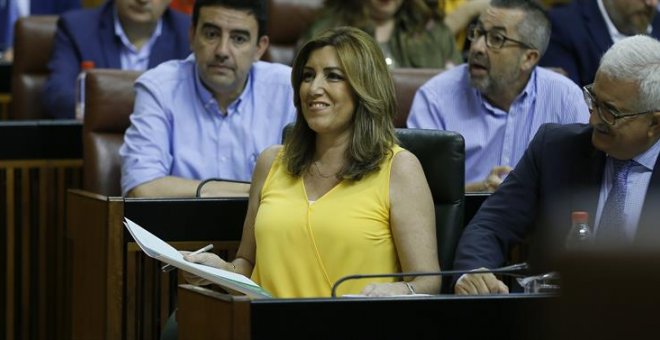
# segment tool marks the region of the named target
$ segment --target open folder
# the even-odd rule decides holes
[[[243,293],[252,298],[272,298],[270,294],[250,279],[243,275],[209,266],[194,263],[186,261],[181,253],[171,246],[129,219],[125,218],[124,223],[126,227],[144,253],[151,257],[203,278],[211,282],[230,289]]]

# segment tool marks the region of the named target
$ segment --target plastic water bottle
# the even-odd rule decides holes
[[[591,226],[588,224],[589,216],[587,212],[583,211],[574,211],[571,215],[571,228],[566,238],[566,250],[570,250],[583,249],[589,246],[593,241],[593,234]]]
[[[81,63],[81,71],[78,76],[76,82],[76,93],[75,118],[78,120],[82,120],[84,116],[85,111],[85,80],[87,71],[96,67],[93,61],[86,60]]]

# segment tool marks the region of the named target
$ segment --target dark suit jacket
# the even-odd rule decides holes
[[[30,15],[44,15],[59,14],[72,9],[76,9],[81,7],[81,0],[30,0]]]
[[[548,49],[540,61],[540,66],[560,67],[567,71],[570,78],[582,87],[593,82],[601,57],[613,43],[608,31],[606,23],[600,11],[596,0],[573,0],[570,4],[554,8],[548,12],[552,26],[552,34]],[[660,38],[660,13],[657,13],[652,23],[652,34],[656,39]]]
[[[564,246],[564,240],[570,228],[572,211],[584,210],[588,212],[592,227],[596,211],[605,163],[605,154],[595,149],[591,142],[592,128],[584,124],[559,125],[555,124],[545,124],[539,130],[522,158],[497,191],[487,199],[465,230],[459,242],[455,259],[454,269],[496,268],[504,264],[511,247],[529,238],[530,242],[529,262],[534,271],[543,272],[553,269],[552,262]],[[660,162],[656,162],[649,185],[635,241],[657,239],[657,231],[653,224],[658,225],[660,196]]]
[[[90,60],[94,62],[96,68],[121,68],[120,55],[121,40],[114,34],[114,23],[113,16],[114,6],[113,1],[109,1],[98,8],[72,11],[62,15],[58,22],[58,26],[53,49],[49,63],[50,76],[44,88],[44,103],[47,113],[56,118],[73,118],[75,102],[75,81],[81,69],[80,65],[82,61]],[[149,69],[170,59],[182,59],[190,55],[190,49],[188,33],[191,23],[190,16],[168,9],[162,17],[162,32],[152,48],[149,60]]]

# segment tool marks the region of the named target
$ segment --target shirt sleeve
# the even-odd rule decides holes
[[[428,87],[423,86],[416,92],[407,121],[407,127],[411,128],[432,129],[445,130],[445,126],[442,122],[440,110],[433,99],[434,97]]]
[[[158,86],[149,86],[139,80],[135,87],[136,93],[134,111],[130,118],[132,124],[127,130],[124,137],[124,143],[119,151],[122,163],[121,187],[124,195],[133,188],[141,184],[170,175],[172,166],[173,158],[171,151],[171,142],[172,122],[171,113],[167,111],[157,90]]]
[[[561,122],[562,124],[581,123],[589,123],[590,113],[586,104],[583,93],[579,87],[572,84],[571,85],[563,99],[564,100],[563,107],[564,114]]]

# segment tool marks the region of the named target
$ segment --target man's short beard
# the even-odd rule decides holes
[[[475,88],[482,93],[488,93],[491,88],[492,88],[493,84],[492,78],[489,76],[487,76],[481,79],[474,79],[474,78],[470,76],[468,77],[470,86]]]
[[[469,84],[480,92],[484,95],[494,95],[499,93],[506,92],[511,86],[515,86],[517,83],[521,72],[518,70],[514,70],[512,74],[506,75],[506,79],[495,79],[490,74],[480,79],[473,79],[469,74],[468,76]]]

